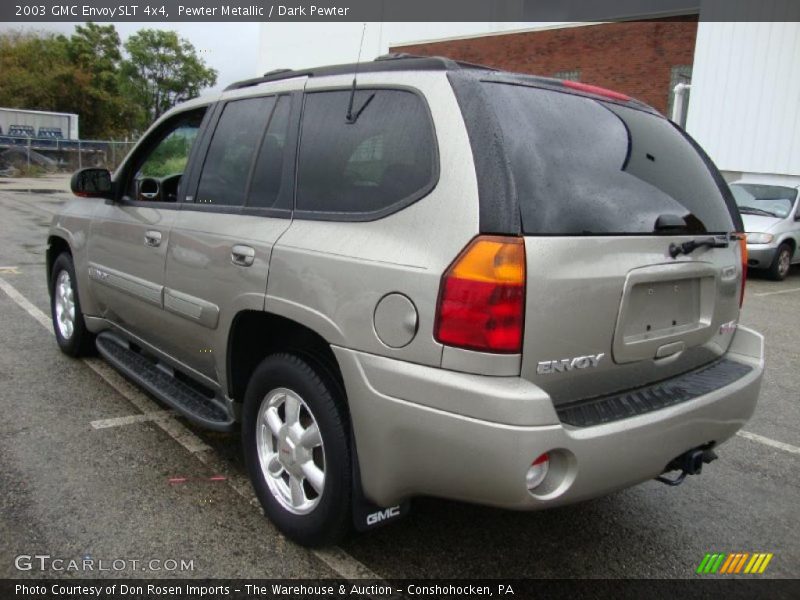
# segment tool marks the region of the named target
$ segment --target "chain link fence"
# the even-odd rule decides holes
[[[46,173],[68,173],[86,167],[103,167],[114,171],[133,147],[135,142],[107,140],[69,140],[57,138],[26,137],[4,136],[0,135],[0,175],[5,177],[28,176]]]

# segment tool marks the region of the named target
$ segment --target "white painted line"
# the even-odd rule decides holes
[[[800,292],[800,288],[790,288],[792,289],[781,290],[768,292],[755,293],[752,295],[760,297],[776,295]]]
[[[122,426],[174,417],[174,412],[164,410],[148,413],[112,418],[97,420],[90,422],[91,427],[95,429],[102,429]]]
[[[0,266],[0,274],[9,274],[16,275],[20,274],[19,269],[17,266]]]
[[[52,320],[33,304],[4,279],[0,278],[0,288],[15,302],[44,327],[50,331],[52,328]]]
[[[157,425],[201,462],[227,477],[226,482],[236,493],[260,509],[260,504],[256,498],[249,480],[239,475],[230,475],[225,472],[224,463],[215,452],[208,452],[211,448],[179,422],[171,418],[152,420]],[[86,365],[145,415],[158,412],[166,412],[157,404],[104,361],[96,358],[81,359]],[[384,580],[363,564],[340,548],[335,547],[326,549],[311,549],[311,553],[344,579],[370,579],[379,583]],[[52,320],[7,282],[0,278],[0,288],[47,330],[52,330]]]
[[[772,447],[794,454],[800,455],[800,447],[795,446],[756,434],[744,430],[737,432],[738,436]]]

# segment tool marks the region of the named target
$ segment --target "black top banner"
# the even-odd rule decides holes
[[[281,3],[268,0],[133,0],[128,2],[117,0],[96,0],[80,2],[65,0],[4,0],[0,5],[0,21],[13,22],[123,22],[382,22],[481,22],[572,22],[629,19],[645,20],[678,15],[699,14],[701,21],[800,21],[800,3],[796,0],[310,0],[297,0]]]

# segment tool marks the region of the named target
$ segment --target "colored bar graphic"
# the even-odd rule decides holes
[[[740,552],[731,554],[719,553],[706,553],[696,570],[696,574],[760,574],[764,572],[774,555],[771,553],[757,553]]]
[[[758,574],[763,573],[766,569],[767,566],[771,560],[773,556],[773,554],[772,553],[768,553],[765,558],[759,569]]]
[[[730,554],[720,570],[720,573],[727,573],[732,563],[734,562],[735,554]]]
[[[706,553],[705,556],[698,567],[696,571],[696,573],[700,574],[705,572],[705,569],[711,557],[711,553]]]

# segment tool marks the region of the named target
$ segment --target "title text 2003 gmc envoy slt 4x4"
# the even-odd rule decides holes
[[[303,544],[331,544],[353,526],[366,529],[402,516],[412,496],[428,495],[527,511],[595,497],[654,478],[676,484],[714,458],[714,448],[734,434],[754,412],[763,370],[763,338],[738,324],[747,260],[741,219],[729,189],[708,157],[685,133],[648,106],[615,92],[579,83],[501,72],[444,59],[389,56],[357,67],[353,65],[271,73],[177,107],[157,120],[116,172],[88,168],[73,175],[73,192],[96,200],[74,200],[52,221],[47,258],[55,334],[61,349],[72,357],[94,349],[143,388],[196,423],[224,432],[239,427],[252,483],[266,513],[287,536]]]

